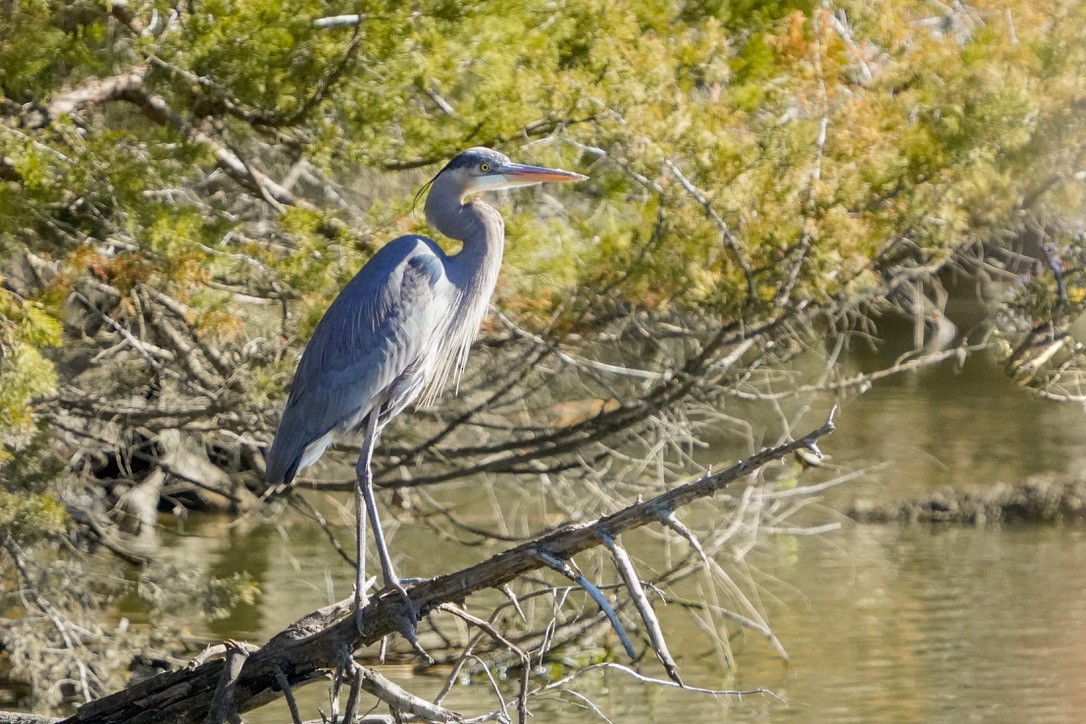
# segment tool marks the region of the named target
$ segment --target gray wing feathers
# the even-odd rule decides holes
[[[267,479],[272,486],[290,481],[298,470],[314,460],[302,461],[308,446],[327,435],[345,433],[358,424],[393,386],[391,403],[401,408],[412,401],[431,366],[426,357],[449,310],[451,287],[445,277],[442,251],[423,237],[400,237],[382,248],[356,275],[328,309],[303,353],[279,427],[267,458]],[[413,378],[401,384],[405,375]]]

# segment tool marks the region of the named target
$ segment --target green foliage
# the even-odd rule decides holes
[[[39,419],[36,423],[37,431],[32,434],[27,434],[29,442],[18,449],[16,454],[10,454],[0,465],[0,489],[21,495],[34,495],[48,492],[57,477],[64,470],[63,458],[58,455],[46,419]]]
[[[1062,277],[1038,272],[1016,287],[999,322],[1012,340],[1033,335],[1041,355],[1022,355],[1021,375],[1060,377],[1083,352],[1060,335],[1084,305],[1083,236],[1068,232],[1083,205],[1086,4],[1027,0],[988,4],[872,1],[564,0],[421,0],[416,3],[236,0],[190,3],[24,0],[0,5],[0,382],[0,532],[34,555],[66,526],[57,478],[73,449],[127,461],[123,442],[181,427],[250,462],[261,455],[300,348],[337,292],[379,245],[400,234],[428,232],[412,198],[443,161],[468,145],[489,144],[522,161],[576,169],[592,175],[588,183],[501,198],[509,239],[496,303],[533,332],[573,333],[589,351],[606,320],[694,318],[749,330],[803,311],[833,319],[892,298],[895,290],[1037,226],[1058,243]],[[197,609],[215,619],[258,593],[246,577],[208,581],[196,573],[153,564],[138,575],[138,594],[156,617],[175,620]],[[6,638],[3,645],[45,681],[65,651],[52,630],[26,618],[24,642]],[[315,18],[360,12],[359,27],[318,28]],[[69,585],[85,573],[74,564],[40,579]],[[47,423],[59,410],[70,417],[62,435]],[[122,593],[101,587],[98,604]]]
[[[554,2],[367,2],[350,7],[365,17],[359,27],[318,28],[313,20],[344,10],[311,0],[285,5],[267,0],[218,0],[188,9],[148,0],[112,12],[103,3],[18,2],[0,28],[0,146],[5,164],[0,196],[3,247],[60,262],[60,271],[39,298],[60,300],[89,275],[121,292],[118,320],[141,312],[132,296],[147,286],[183,301],[194,338],[236,349],[252,339],[306,338],[332,297],[377,245],[418,227],[411,196],[437,163],[469,144],[490,143],[526,161],[583,168],[593,181],[561,193],[563,212],[541,214],[537,196],[521,194],[507,215],[510,243],[498,302],[524,324],[539,329],[592,318],[585,310],[641,309],[664,314],[709,313],[731,323],[773,316],[783,305],[850,303],[881,295],[904,265],[945,265],[968,244],[1005,239],[1029,220],[1076,211],[1082,195],[1067,179],[1082,165],[1085,52],[1076,31],[1086,20],[1084,7],[1054,2],[934,9],[928,2],[842,2],[832,8],[805,1],[709,3],[595,0]],[[26,427],[32,398],[48,395],[55,384],[41,351],[56,335],[35,336],[47,307],[3,301],[6,373],[0,387],[0,436]],[[287,378],[281,347],[250,347],[231,405],[261,411]],[[55,108],[70,92],[145,67],[145,74],[131,91]],[[261,178],[286,182],[295,200],[279,200]],[[247,310],[230,302],[237,291],[269,303]],[[293,316],[278,314],[285,299]]]
[[[351,29],[317,29],[312,22],[330,11],[323,3],[219,2],[204,5],[166,33],[129,38],[107,14],[23,3],[7,33],[11,58],[1,87],[12,101],[43,100],[88,77],[107,74],[105,62],[138,63],[151,53],[158,59],[146,82],[182,115],[211,119],[230,147],[265,158],[267,168],[302,157],[332,179],[351,179],[359,166],[376,167],[393,159],[442,159],[468,143],[515,137],[533,125],[554,123],[574,140],[605,149],[611,162],[594,168],[593,223],[519,224],[512,289],[535,295],[544,287],[598,286],[620,266],[635,265],[613,291],[631,305],[719,308],[719,299],[744,300],[746,281],[716,240],[720,232],[662,164],[669,159],[701,190],[729,225],[758,276],[758,303],[769,303],[791,264],[805,268],[791,298],[828,298],[847,291],[875,253],[908,229],[911,243],[939,258],[970,235],[1000,233],[1030,178],[1059,149],[1044,124],[1081,90],[1069,56],[1080,52],[1063,32],[1045,30],[1057,7],[1013,3],[1014,35],[1001,13],[969,10],[942,23],[970,31],[941,32],[923,3],[843,4],[836,8],[850,22],[843,32],[817,4],[808,2],[697,4],[600,1],[552,4],[430,3],[408,8],[396,3],[365,2],[360,44],[340,75],[330,78],[350,43]],[[7,208],[80,200],[69,222],[84,233],[107,235],[102,220],[117,222],[134,238],[153,273],[183,289],[200,285],[226,265],[197,249],[219,249],[236,223],[219,203],[191,206],[150,192],[179,184],[213,159],[205,144],[178,141],[176,132],[147,121],[136,109],[107,105],[89,117],[91,133],[72,134],[60,118],[36,139],[8,138],[21,186]],[[265,248],[249,249],[315,311],[303,315],[302,332],[358,262],[351,239],[326,237],[326,212],[291,207],[274,223],[293,253],[269,255]],[[626,168],[663,185],[661,197],[649,194],[635,211]],[[528,160],[575,164],[569,150],[550,144]],[[273,155],[258,152],[270,139],[268,128],[287,122]],[[33,23],[50,29],[32,50],[24,29]],[[132,6],[134,17],[147,18],[148,3]],[[655,221],[653,209],[663,208],[664,222],[653,232]],[[563,269],[578,258],[579,276]],[[327,82],[327,92],[314,103],[315,90]],[[409,184],[396,207],[406,210]]]
[[[20,493],[10,493],[0,490],[0,540],[12,540],[21,545],[32,545],[45,538],[58,535],[63,531],[67,516],[61,505],[51,494],[31,495]]]
[[[43,356],[42,349],[57,344],[60,337],[60,326],[58,321],[47,313],[41,304],[22,299],[0,287],[0,465],[9,460],[13,452],[27,446],[36,431],[31,403],[36,398],[54,392],[57,381],[53,365]]]
[[[193,3],[29,0],[5,5],[0,20],[0,243],[4,259],[33,258],[42,276],[23,275],[0,288],[0,464],[46,459],[28,452],[40,429],[34,419],[60,387],[54,359],[85,417],[153,431],[174,427],[221,428],[260,453],[299,349],[334,296],[377,247],[400,233],[425,232],[413,195],[441,163],[467,145],[490,144],[526,162],[582,169],[592,180],[574,188],[522,193],[502,202],[509,238],[497,304],[528,329],[591,333],[594,322],[634,310],[658,317],[699,315],[748,329],[801,308],[826,312],[883,303],[922,269],[939,270],[984,243],[1001,243],[1031,224],[1072,217],[1082,209],[1086,81],[1086,4],[1051,1],[947,6],[923,2],[809,2],[694,2],[674,0],[363,1],[343,8],[322,1],[221,0]],[[1013,303],[1020,314],[1060,315],[1069,303],[1035,279]],[[362,13],[362,25],[319,28],[314,19],[342,12]],[[128,423],[122,412],[139,403],[154,408],[147,418]],[[1070,305],[1082,300],[1082,278],[1068,276]],[[161,411],[178,403],[204,409],[183,417]],[[249,595],[238,581],[235,595],[203,588],[209,600]],[[1081,247],[1083,238],[1059,231],[1070,250]]]
[[[348,9],[365,17],[359,27],[318,28],[313,20],[347,10],[311,0],[285,5],[267,0],[223,0],[182,8],[146,0],[117,13],[100,3],[18,2],[0,27],[1,246],[59,262],[59,273],[31,300],[0,299],[6,372],[0,383],[0,436],[12,441],[28,430],[32,400],[49,395],[56,384],[42,350],[57,339],[41,315],[60,316],[59,303],[89,275],[122,295],[111,315],[127,327],[144,309],[136,296],[148,286],[182,301],[194,342],[220,345],[243,360],[244,370],[232,376],[231,408],[261,416],[289,380],[290,359],[277,342],[244,346],[249,341],[306,339],[334,295],[376,247],[395,235],[421,229],[410,199],[435,165],[465,146],[488,142],[525,161],[581,168],[592,182],[560,191],[564,210],[541,212],[538,195],[519,194],[506,214],[510,241],[497,302],[527,327],[564,329],[617,308],[665,314],[708,313],[726,322],[750,322],[802,304],[860,303],[883,295],[905,265],[945,265],[967,245],[1013,236],[1032,217],[1047,218],[1079,209],[1082,192],[1067,180],[1082,163],[1085,52],[1075,29],[1086,23],[1086,9],[1053,1],[933,10],[927,2],[843,2],[832,8],[804,1],[710,3],[592,0],[573,2],[363,2]],[[78,89],[146,67],[134,91],[95,99],[41,119],[41,111]],[[276,200],[264,177],[285,183],[296,200]],[[262,308],[233,303],[238,292],[267,302]]]

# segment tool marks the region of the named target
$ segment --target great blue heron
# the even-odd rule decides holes
[[[383,247],[365,264],[329,307],[304,351],[293,380],[291,392],[266,461],[269,486],[289,484],[299,470],[314,463],[335,440],[361,437],[361,452],[356,466],[357,566],[355,605],[359,616],[364,604],[365,534],[364,504],[371,522],[385,582],[407,598],[406,591],[394,573],[373,496],[371,461],[377,439],[388,422],[418,397],[431,402],[449,378],[460,374],[496,283],[504,246],[504,223],[498,211],[470,196],[480,193],[550,182],[572,182],[587,178],[576,173],[515,164],[503,154],[484,148],[471,148],[451,160],[432,180],[424,211],[428,222],[446,236],[463,242],[461,252],[448,255],[432,240],[418,235],[401,236]]]

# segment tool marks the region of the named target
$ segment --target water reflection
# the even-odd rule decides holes
[[[998,529],[859,526],[825,537],[771,539],[750,561],[764,579],[767,616],[792,659],[786,668],[757,637],[736,641],[738,669],[734,679],[721,669],[713,645],[680,615],[667,615],[665,623],[685,680],[706,687],[769,687],[786,699],[786,705],[767,697],[716,699],[669,689],[641,687],[619,673],[592,674],[577,682],[576,690],[594,701],[611,721],[650,722],[783,719],[801,721],[997,721],[1078,722],[1086,700],[1086,601],[1082,563],[1086,558],[1086,533],[1080,530],[1016,527]],[[272,564],[276,581],[293,580],[295,591],[309,593],[276,610],[274,600],[263,602],[276,618],[321,602],[319,589],[328,556],[313,557],[298,569]],[[543,723],[593,719],[573,698],[555,696],[537,701],[534,721]],[[488,685],[456,688],[447,705],[468,714],[491,700]],[[408,667],[390,667],[386,674],[421,693],[438,691],[439,678],[412,675]],[[285,712],[281,701],[253,714],[250,722],[281,722]],[[323,705],[324,690],[317,685],[303,692],[311,707]],[[271,559],[280,562],[282,539],[270,536]],[[343,586],[349,585],[349,569],[334,565]]]
[[[714,699],[674,690],[642,686],[615,672],[589,675],[575,685],[613,721],[640,722],[789,719],[800,721],[1079,721],[1086,702],[1086,532],[1076,528],[946,528],[849,525],[843,531],[819,537],[764,539],[749,558],[750,571],[762,592],[760,607],[792,659],[785,667],[761,638],[750,635],[732,641],[738,667],[731,672],[722,667],[719,653],[686,613],[671,607],[661,618],[686,681],[707,688],[771,688],[787,700],[786,705],[765,697]],[[1076,473],[1082,468],[1086,429],[1084,411],[1031,398],[1006,379],[990,360],[978,355],[959,371],[953,364],[891,379],[842,407],[838,432],[823,444],[835,467],[854,469],[885,460],[893,463],[867,481],[832,491],[823,502],[837,509],[859,496],[888,500],[939,486],[1015,482],[1044,471]],[[206,561],[215,576],[245,571],[262,583],[262,600],[206,627],[206,636],[263,641],[299,615],[349,594],[353,572],[331,549],[322,530],[297,518],[249,528],[226,521],[205,521],[167,544],[176,561]],[[391,544],[397,553],[441,550],[441,555],[414,555],[403,568],[423,576],[481,560],[494,551],[439,542],[423,530],[402,527]],[[593,719],[578,700],[557,695],[535,702],[535,724]],[[476,713],[493,701],[488,685],[457,688],[446,705],[465,713]],[[414,676],[406,666],[385,673],[423,695],[441,688],[440,677]],[[755,439],[772,440],[779,434],[780,418],[752,415]],[[660,543],[645,536],[630,542],[631,552],[653,562],[662,555]],[[717,461],[745,454],[743,444],[725,442],[704,454]],[[278,701],[246,720],[271,723],[285,720],[284,704]],[[303,690],[302,703],[310,713],[327,702],[320,685]],[[464,507],[470,485],[444,486],[440,494]],[[815,427],[824,411],[816,408],[799,427]],[[836,471],[819,469],[810,475],[828,477]],[[349,528],[342,529],[342,542],[349,547]]]
[[[993,361],[979,354],[959,369],[953,363],[889,379],[843,408],[839,430],[825,445],[850,466],[889,460],[894,465],[879,477],[889,497],[907,496],[937,486],[1019,482],[1030,475],[1048,471],[1077,475],[1086,460],[1086,415],[1080,407],[1056,404],[1028,395],[1005,377]]]
[[[804,433],[820,425],[832,404],[839,403],[838,430],[819,444],[837,471],[880,466],[878,474],[863,482],[835,490],[824,498],[829,505],[841,509],[859,496],[884,501],[918,495],[938,487],[1020,483],[1033,474],[1049,473],[1077,477],[1086,466],[1086,410],[1079,406],[1055,403],[1030,395],[1005,376],[993,358],[979,353],[960,366],[954,361],[884,379],[863,395],[838,398],[826,395],[812,402],[807,413],[796,418],[801,402],[784,402],[782,414],[767,412],[765,405],[732,404],[727,412],[751,425],[749,435],[754,444],[738,435],[723,436],[697,455],[704,464],[741,457],[780,439],[783,418],[791,421],[794,433]],[[893,349],[866,358],[858,353],[840,364],[842,377],[892,364],[896,356]]]
[[[961,528],[945,529],[859,526],[828,539],[801,541],[797,555],[782,563],[766,562],[782,580],[799,586],[809,603],[772,610],[771,621],[793,657],[793,671],[779,687],[791,706],[775,713],[827,721],[1079,721],[1086,697],[1086,602],[1082,564],[1086,557],[1086,536],[1079,530],[1015,527],[996,530]],[[777,672],[754,656],[741,660],[741,678],[746,682],[771,679]]]

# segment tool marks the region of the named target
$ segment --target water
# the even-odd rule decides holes
[[[792,670],[782,678],[774,668],[751,660],[741,676],[744,680],[781,678],[775,689],[789,700],[789,707],[774,712],[786,718],[838,721],[944,721],[1079,722],[1086,699],[1086,597],[1082,596],[1086,582],[1086,531],[1072,529],[1013,527],[1000,530],[967,528],[942,529],[857,526],[831,538],[803,541],[794,554],[771,569],[780,578],[799,587],[807,601],[773,610],[771,621],[792,655]]]
[[[1044,473],[1078,476],[1086,466],[1086,414],[1080,406],[1054,403],[1030,395],[1005,376],[992,360],[982,355],[970,359],[960,371],[954,363],[886,379],[842,410],[839,431],[825,442],[843,464],[854,467],[889,460],[890,468],[880,473],[873,494],[885,498],[904,497],[942,486],[989,485],[996,482],[1017,483],[1032,475]],[[854,497],[855,489],[843,493]]]
[[[642,685],[618,671],[593,672],[573,686],[613,722],[712,721],[939,721],[1079,722],[1086,698],[1086,531],[1079,527],[943,528],[845,524],[844,530],[817,536],[765,538],[747,559],[747,569],[760,588],[760,608],[791,657],[785,665],[760,637],[749,634],[733,639],[736,667],[726,670],[714,645],[686,614],[663,613],[665,630],[686,682],[706,688],[771,688],[784,702],[760,694],[739,700]],[[952,365],[894,378],[845,405],[839,417],[840,430],[822,446],[841,470],[887,461],[891,463],[866,479],[828,493],[821,502],[829,509],[841,509],[857,497],[889,500],[941,486],[1017,482],[1037,473],[1075,474],[1082,469],[1086,419],[1081,409],[1033,399],[1005,379],[993,363],[978,356],[960,371]],[[206,636],[262,641],[302,613],[349,594],[352,571],[331,552],[320,530],[296,520],[283,530],[264,525],[251,529],[208,520],[168,544],[177,560],[206,559],[217,576],[244,570],[259,580],[266,594],[260,602],[206,628]],[[441,551],[441,556],[418,556],[405,564],[414,573],[434,573],[478,561],[495,551],[437,542],[424,531],[400,528],[393,549]],[[535,724],[592,720],[594,715],[574,696],[555,694],[534,701]],[[488,683],[457,687],[445,704],[468,715],[491,709],[493,697]],[[419,675],[400,665],[385,673],[421,695],[438,691],[444,675]],[[280,722],[286,715],[285,704],[276,702],[249,716],[249,722]],[[326,700],[320,685],[303,690],[301,700],[311,714]],[[798,429],[818,426],[823,410],[814,410]],[[774,438],[773,420],[766,420],[754,434]],[[442,494],[451,500],[464,492],[453,487]],[[726,460],[735,451],[716,450]]]
[[[978,355],[961,370],[952,364],[884,380],[864,396],[844,400],[835,434],[822,442],[831,466],[804,474],[805,484],[880,463],[887,464],[862,479],[824,494],[813,518],[842,521],[844,529],[822,535],[762,537],[742,568],[758,586],[757,606],[791,657],[786,665],[761,637],[747,632],[730,640],[735,666],[724,666],[718,648],[688,614],[672,606],[660,612],[668,641],[687,684],[714,689],[770,689],[778,696],[716,697],[637,683],[620,671],[594,671],[571,687],[614,722],[741,721],[1077,722],[1086,703],[1086,528],[1011,526],[987,528],[855,525],[835,513],[857,499],[892,500],[939,487],[1019,482],[1035,474],[1080,475],[1086,454],[1086,415],[1081,408],[1034,399],[1005,378],[993,362]],[[256,604],[241,606],[226,619],[194,626],[193,634],[213,640],[231,638],[260,643],[304,613],[349,595],[354,571],[333,553],[322,530],[298,517],[285,517],[277,524],[193,516],[179,533],[166,534],[163,555],[179,563],[203,562],[210,576],[246,572],[258,581],[264,593]],[[405,558],[402,568],[413,575],[430,575],[478,562],[501,548],[460,546],[417,527],[401,526],[394,535],[393,552],[421,551]],[[597,716],[575,695],[555,693],[532,699],[534,724],[595,720]],[[478,676],[471,685],[455,686],[445,705],[467,715],[494,708],[491,686]],[[470,483],[452,483],[434,492],[485,526],[489,507]],[[422,696],[435,694],[448,672],[420,673],[402,665],[385,667],[385,674]],[[780,435],[780,418],[733,406],[727,412],[752,421],[752,438],[769,444]],[[700,455],[707,461],[733,460],[748,451],[749,441],[726,438]],[[658,560],[662,543],[644,534],[626,539],[636,559]],[[300,702],[308,718],[327,705],[326,688],[318,684],[300,690]],[[281,700],[248,715],[246,721],[267,724],[288,720]],[[816,400],[794,431],[817,428],[833,399]],[[500,482],[497,495],[532,501],[535,491]],[[330,521],[344,521],[334,500],[319,499]],[[509,701],[516,696],[513,682],[500,683]],[[659,666],[649,661],[644,671],[662,677]],[[343,527],[340,540],[349,548],[351,531]]]
[[[1079,722],[1086,698],[1086,531],[1078,528],[1007,527],[1002,529],[854,526],[838,533],[815,537],[776,537],[751,557],[764,586],[765,614],[791,657],[786,666],[755,636],[737,641],[737,675],[731,678],[722,669],[711,644],[682,616],[665,616],[665,628],[686,682],[708,688],[770,688],[786,702],[758,695],[738,701],[639,685],[617,671],[588,675],[575,686],[613,721],[648,722],[781,719],[790,721]],[[268,596],[257,606],[211,626],[208,635],[262,640],[295,616],[328,600],[327,585],[342,596],[350,584],[347,566],[330,565],[322,543],[294,531],[290,543],[265,529],[237,547],[216,536],[208,549],[220,574],[239,568],[261,576]],[[555,696],[533,705],[536,723],[592,719],[573,699]],[[488,686],[483,682],[456,688],[447,703],[454,710],[473,714],[493,700]],[[437,692],[442,678],[416,675],[400,665],[384,672],[419,694]],[[284,704],[278,701],[247,717],[248,722],[283,722]],[[324,688],[318,685],[302,690],[302,702],[312,708],[324,704]],[[288,548],[302,568],[289,566]],[[262,569],[260,561],[279,561]]]

